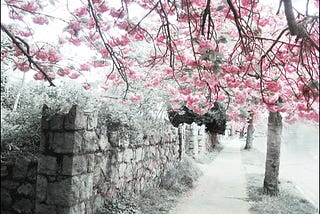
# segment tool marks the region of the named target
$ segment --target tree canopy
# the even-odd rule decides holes
[[[84,89],[98,87],[106,91],[113,86],[123,86],[123,98],[135,103],[144,97],[131,86],[138,82],[145,87],[155,88],[166,92],[174,109],[182,105],[198,114],[203,114],[213,107],[216,101],[224,102],[229,109],[228,116],[235,120],[240,114],[240,107],[246,106],[248,111],[258,112],[262,109],[283,112],[287,121],[293,121],[299,117],[319,122],[319,0],[305,0],[302,7],[295,7],[290,0],[278,0],[276,8],[273,2],[268,4],[264,1],[254,0],[221,0],[217,1],[205,0],[129,0],[110,1],[104,0],[70,1],[15,0],[1,0],[2,9],[9,18],[1,21],[2,38],[1,47],[1,62],[14,65],[14,69],[24,72],[34,72],[34,79],[46,81],[53,86],[58,78],[82,79]],[[40,31],[53,40],[47,41],[39,36]],[[102,81],[99,83],[89,80],[92,75]],[[85,55],[80,60],[74,57],[79,53]],[[311,8],[316,8],[315,12],[311,12]]]

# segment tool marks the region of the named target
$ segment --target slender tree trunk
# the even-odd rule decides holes
[[[244,138],[245,134],[244,129],[245,131],[245,127],[242,127],[240,131],[240,138]]]
[[[213,132],[208,132],[209,138],[209,143],[208,147],[209,147],[208,149],[209,151],[215,148],[216,144],[220,143],[218,141],[218,134]]]
[[[230,128],[229,131],[229,136],[233,136],[234,135],[234,131],[233,128]]]
[[[248,128],[247,126],[247,131],[246,144],[244,149],[249,150],[252,148],[253,138],[254,131],[253,120],[253,112],[250,113]]]
[[[282,118],[280,113],[278,112],[269,112],[268,123],[267,147],[267,151],[265,167],[265,175],[263,189],[264,189],[264,193],[270,195],[277,195],[279,190],[278,187],[278,181],[280,161],[281,133],[282,135]]]

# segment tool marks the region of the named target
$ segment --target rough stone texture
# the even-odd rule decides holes
[[[19,213],[33,214],[33,204],[31,200],[23,198],[23,199],[20,200],[14,203],[12,207],[14,211],[17,211],[15,212]]]
[[[97,114],[93,112],[84,112],[74,105],[67,114],[58,114],[48,119],[44,115],[42,119],[41,154],[37,160],[33,160],[27,157],[18,158],[9,164],[1,164],[1,212],[14,214],[19,213],[30,213],[41,214],[45,213],[56,214],[92,214],[98,208],[103,205],[104,199],[115,197],[122,192],[141,192],[144,188],[157,186],[160,182],[161,175],[180,161],[185,153],[196,157],[197,153],[205,152],[207,136],[203,128],[194,124],[188,125],[180,125],[178,129],[170,125],[164,126],[152,135],[148,136],[142,133],[135,133],[131,136],[126,133],[121,133],[113,131],[108,132],[108,127],[97,128]]]
[[[35,193],[36,182],[37,160],[33,156],[29,154],[25,154],[25,156],[18,155],[17,157],[14,153],[7,161],[1,161],[1,168],[2,169],[1,176],[1,213],[5,213],[16,214],[20,213],[25,214],[29,213],[34,214]]]

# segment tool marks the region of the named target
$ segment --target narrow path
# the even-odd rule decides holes
[[[184,195],[179,201],[177,205],[169,214],[248,214],[250,206],[246,200],[247,198],[245,174],[244,168],[241,162],[241,158],[240,149],[244,146],[243,143],[238,140],[232,140],[228,142],[223,142],[224,148],[211,164],[202,166],[204,174],[198,181],[193,189]]]

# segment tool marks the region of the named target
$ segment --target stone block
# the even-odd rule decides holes
[[[95,210],[96,212],[97,208],[99,208],[101,207],[97,207],[96,210],[95,209],[93,202],[93,196],[90,200],[84,201],[85,207],[85,213],[88,214],[92,214],[96,213]]]
[[[36,209],[35,213],[38,214],[46,214],[44,213],[53,214],[58,214],[56,210],[55,206],[51,205],[43,204],[36,203]]]
[[[16,160],[15,165],[14,165],[12,173],[13,173],[13,179],[25,179],[27,176],[28,168],[31,161],[29,158],[25,157],[21,157],[17,159]]]
[[[47,150],[49,142],[49,136],[48,132],[43,132],[43,130],[40,134],[40,143],[39,150],[41,153],[45,153],[49,152]]]
[[[8,167],[3,165],[1,165],[1,178],[7,176],[8,174]]]
[[[104,198],[99,194],[97,195],[93,198],[93,202],[92,204],[93,210],[94,212],[103,207],[104,203]]]
[[[7,190],[3,188],[1,188],[1,207],[5,208],[9,208],[12,204],[12,200],[13,201],[11,196],[8,190]]]
[[[123,163],[120,163],[119,168],[119,177],[124,177],[127,164]]]
[[[131,162],[131,161],[133,158],[133,150],[128,148],[124,150],[123,155],[123,161],[127,163]]]
[[[39,175],[37,177],[36,195],[36,201],[39,203],[44,202],[46,200],[47,192],[47,188],[48,184],[47,179],[45,176]]]
[[[136,154],[136,161],[138,161],[143,160],[144,152],[143,148],[142,147],[138,147],[140,148],[137,148],[135,152]]]
[[[153,146],[149,148],[151,149],[149,150],[151,155],[154,156],[156,156],[156,148],[157,147]]]
[[[127,180],[132,180],[133,178],[133,168],[131,164],[128,164],[125,171],[124,176]]]
[[[70,208],[68,213],[65,214],[78,214],[83,213],[90,214],[86,212],[86,207],[84,202],[83,202],[81,203],[80,203],[74,206],[70,207]]]
[[[28,199],[22,198],[24,199],[19,200],[13,204],[12,209],[18,213],[29,214],[33,214],[34,207],[32,201]]]
[[[94,156],[96,155],[92,154],[88,154],[85,156],[87,160],[87,172],[89,173],[94,171],[95,163],[95,158]]]
[[[29,169],[27,173],[27,177],[29,180],[30,181],[34,182],[36,181],[37,171],[37,165],[34,166],[30,168]]]
[[[111,145],[110,144],[107,137],[105,136],[107,135],[100,135],[99,139],[98,140],[98,146],[99,150],[104,151],[110,148]]]
[[[79,198],[79,194],[80,188],[77,192],[78,194],[74,194],[71,190],[71,180],[72,179],[68,178],[59,182],[49,183],[47,185],[47,199],[46,201],[48,205],[65,206],[69,206],[76,203],[77,202],[77,198]]]
[[[118,162],[118,158],[119,154],[118,156],[118,151],[114,150],[110,150],[110,154],[111,153],[109,157],[110,157],[111,163],[112,164],[117,164]]]
[[[79,199],[77,199],[81,201],[91,199],[93,192],[93,174],[87,174],[79,176],[78,177],[78,178],[73,179],[72,191],[75,190],[75,191],[79,191]],[[80,192],[79,190],[80,188]]]
[[[93,130],[97,127],[98,123],[98,117],[96,112],[86,112],[83,114],[87,115],[87,130],[89,130],[89,131]]]
[[[98,144],[99,140],[97,134],[96,135],[95,131],[87,131],[83,133],[83,141],[81,141],[82,144],[81,145],[80,152],[83,153],[92,153],[98,150]],[[80,142],[76,141],[76,143],[75,141],[76,147]],[[76,137],[75,140],[79,139]],[[77,136],[76,134],[74,135]],[[81,140],[80,138],[79,140]]]
[[[29,195],[29,197],[33,197],[34,195],[35,190],[34,186],[29,183],[25,184],[22,184],[17,190],[18,193],[28,197]]]
[[[70,154],[74,153],[75,135],[75,133],[71,132],[67,132],[63,133],[59,132],[50,132],[49,135],[49,149],[56,153],[61,154]]]
[[[82,111],[81,111],[79,107],[75,105],[73,105],[68,114],[65,115],[64,120],[64,129],[68,131],[83,130],[87,128],[87,124],[88,116]]]
[[[83,202],[78,204],[77,204],[70,207],[57,207],[56,209],[58,214],[91,214],[86,212],[85,203]]]
[[[55,114],[49,121],[49,130],[54,131],[63,131],[64,119],[64,115],[62,114]]]
[[[98,142],[98,138],[94,131],[76,131],[74,132],[63,132],[65,133],[55,132],[49,133],[49,149],[55,153],[60,154],[81,154],[88,153],[96,151],[98,147],[97,142]]]
[[[77,175],[82,174],[87,172],[87,167],[88,162],[85,155],[68,156],[64,155],[62,165],[62,170],[61,174],[64,175]]]
[[[93,186],[93,175],[91,174],[83,174],[85,175],[80,175],[57,182],[53,183],[48,183],[47,194],[47,204],[61,206],[72,206],[77,204],[81,201],[88,199],[92,196]]]
[[[1,189],[4,188],[11,190],[17,189],[17,188],[20,184],[20,183],[10,180],[1,180]]]
[[[40,174],[51,175],[56,175],[57,173],[57,158],[52,156],[49,156],[41,155],[38,164],[38,170]]]

